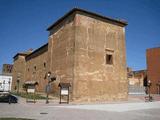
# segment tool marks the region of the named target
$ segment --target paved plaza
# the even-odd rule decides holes
[[[38,120],[160,120],[160,101],[148,102],[141,101],[123,102],[110,103],[102,104],[86,104],[84,105],[72,104],[66,105],[68,104],[60,104],[62,105],[53,102],[53,101],[48,104],[45,104],[45,101],[38,102],[34,104],[35,103],[27,103],[26,104],[24,100],[21,100],[18,104],[14,104],[0,103],[0,117],[11,117],[26,118],[30,118]]]

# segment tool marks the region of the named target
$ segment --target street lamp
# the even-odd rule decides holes
[[[50,81],[49,83],[50,80],[51,72],[48,72],[47,75],[48,83],[46,87],[46,94],[47,92],[46,100],[46,104],[50,103],[49,102],[48,99],[50,86],[49,85]]]
[[[18,73],[17,78],[17,93],[19,93],[19,90],[20,78],[21,73]]]
[[[17,79],[17,93],[19,93],[19,85],[20,81],[21,80]]]
[[[48,72],[47,75],[48,83],[46,87],[46,94],[47,92],[46,99],[46,104],[50,103],[49,102],[48,99],[49,93],[51,88],[50,83],[56,80],[56,77],[51,77],[51,72]]]
[[[149,94],[148,92],[149,96],[149,101],[152,101],[152,96],[151,98],[150,92],[151,82],[152,81],[148,80],[148,90]]]

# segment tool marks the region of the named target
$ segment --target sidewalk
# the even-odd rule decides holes
[[[90,103],[77,103],[71,102],[68,104],[59,104],[59,99],[50,99],[48,104],[46,104],[46,100],[45,99],[41,100],[36,100],[36,103],[30,102],[26,102],[26,99],[24,98],[18,97],[19,99],[19,104],[38,106],[47,107],[60,107],[67,108],[82,109],[93,110],[110,111],[120,112],[134,110],[149,109],[156,108],[160,108],[160,95],[152,95],[154,99],[153,102],[145,102],[145,95],[129,95],[128,100],[126,101],[118,101],[108,102]]]
[[[93,104],[75,105],[71,104],[73,105],[63,106],[58,106],[56,107],[65,108],[79,109],[92,110],[105,111],[120,112],[131,111],[135,110],[139,110],[156,109],[160,109],[160,95],[152,95],[153,99],[154,99],[153,102],[145,102],[145,95],[131,95],[128,97],[128,101],[111,102],[110,103],[98,104]],[[53,106],[48,106],[51,107]]]
[[[77,105],[61,106],[56,106],[58,107],[65,108],[80,109],[91,110],[106,111],[118,112],[122,112],[136,110],[154,109],[160,109],[160,101],[156,102],[145,102],[141,103],[143,102],[139,103],[121,103],[115,104],[117,103],[113,104],[104,104],[88,105]],[[47,106],[50,107],[54,107],[52,106]]]

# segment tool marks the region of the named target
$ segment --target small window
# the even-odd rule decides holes
[[[35,65],[34,68],[35,71],[37,69]]]
[[[44,68],[46,68],[46,63],[44,61]]]
[[[113,63],[113,55],[109,54],[106,54],[106,64],[108,64],[112,65]]]

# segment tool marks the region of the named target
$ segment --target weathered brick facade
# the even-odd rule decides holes
[[[48,44],[46,44],[44,45],[38,49],[27,56],[26,57],[25,74],[25,81],[34,81],[38,82],[38,84],[37,91],[42,92],[44,92],[45,86],[47,83],[47,79],[45,78],[46,74],[48,71],[47,67],[48,61]]]
[[[150,79],[151,83],[151,93],[158,94],[156,93],[160,94],[160,48],[150,48],[152,49],[147,49],[146,53],[147,61],[147,75],[149,81]]]
[[[59,91],[58,84],[61,82],[66,82],[71,84],[70,94],[73,101],[103,101],[114,100],[127,99],[128,91],[128,84],[126,66],[126,59],[125,36],[125,28],[124,28],[127,24],[124,22],[116,20],[102,16],[83,10],[75,8],[68,13],[47,29],[50,33],[48,43],[37,50],[30,54],[25,57],[25,75],[24,80],[34,80],[39,82],[37,91],[44,91],[45,85],[46,85],[45,74],[50,71],[56,75],[57,79],[53,84],[53,92],[59,95]],[[15,59],[14,67],[17,67]],[[44,68],[44,63],[47,65]]]
[[[25,74],[25,63],[26,65],[25,56],[28,54],[23,53],[19,53],[14,56],[13,73],[13,77],[12,86],[12,90],[18,89],[18,85],[20,88],[21,90],[22,88],[22,86],[25,80],[24,76]],[[20,82],[19,83],[16,81],[20,80]]]

